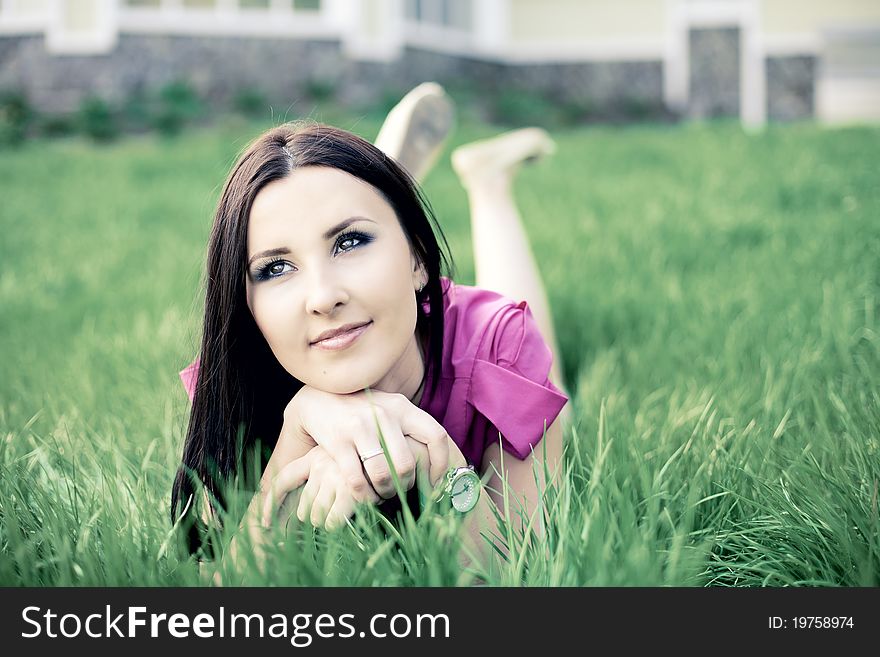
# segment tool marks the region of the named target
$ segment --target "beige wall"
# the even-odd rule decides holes
[[[48,4],[48,0],[5,0],[4,9],[17,15],[40,14],[45,10]]]
[[[558,40],[572,42],[592,39],[613,38],[662,37],[666,31],[667,0],[508,0],[510,9],[510,39],[515,42]],[[793,35],[818,34],[822,29],[836,25],[849,25],[880,24],[880,0],[759,0],[762,31],[768,35]]]
[[[839,124],[870,122],[880,122],[880,79],[847,79],[821,78],[817,81],[816,96],[816,110],[817,118],[824,123]]]
[[[761,0],[761,19],[763,32],[768,35],[812,34],[817,36],[823,28],[836,26],[857,26],[871,24],[880,25],[880,0]]]
[[[382,31],[384,15],[381,0],[362,0],[361,5],[361,22],[359,26],[365,36],[371,38],[375,38],[381,35]]]
[[[666,0],[510,0],[510,37],[513,42],[548,41],[570,43],[601,39],[632,38],[645,37],[655,39],[663,36],[666,29]]]
[[[98,21],[98,0],[69,0],[62,6],[62,23],[66,31],[73,32],[87,32],[95,27]]]
[[[877,70],[880,59],[880,45],[875,32],[865,31],[861,28],[880,30],[880,0],[817,0],[809,2],[798,0],[763,0],[761,4],[762,31],[771,43],[775,37],[806,37],[818,44],[821,63],[816,81],[815,96],[816,117],[821,123],[842,124],[852,122],[877,122],[880,118],[880,77]]]

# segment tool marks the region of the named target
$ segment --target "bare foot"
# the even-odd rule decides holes
[[[453,104],[440,85],[433,82],[427,82],[419,85],[409,92],[389,113],[375,141],[375,146],[399,162],[416,180],[422,180],[434,164],[442,149],[444,143],[454,124],[455,112]]]
[[[510,180],[521,164],[533,162],[556,151],[555,143],[544,129],[531,127],[505,133],[497,137],[470,143],[456,149],[451,156],[453,167],[465,187],[484,181]]]

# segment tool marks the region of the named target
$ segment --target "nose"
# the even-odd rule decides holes
[[[343,283],[332,271],[330,267],[314,268],[308,284],[309,285],[306,299],[306,310],[308,314],[323,315],[332,315],[338,307],[347,303],[349,296]]]

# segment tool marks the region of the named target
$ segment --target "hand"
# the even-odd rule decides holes
[[[364,391],[343,395],[324,392],[304,385],[284,411],[284,425],[280,439],[305,439],[323,447],[338,465],[352,495],[359,501],[368,501],[373,490],[383,499],[394,497],[396,492],[388,462],[384,455],[373,456],[361,462],[361,455],[375,454],[381,447],[377,427],[381,429],[391,462],[404,490],[411,488],[415,480],[417,460],[407,443],[406,436],[425,446],[428,457],[428,476],[433,486],[447,470],[451,440],[443,427],[430,415],[410,402],[404,395],[379,391]]]
[[[264,499],[261,516],[262,525],[267,528],[279,517],[286,521],[289,515],[281,512],[285,508],[291,494],[299,490],[300,494],[296,514],[300,522],[310,522],[315,528],[322,527],[331,530],[345,523],[353,514],[358,502],[350,490],[339,466],[321,446],[315,446],[306,455],[290,462],[280,470],[273,480]],[[375,503],[380,499],[373,493],[368,501]]]
[[[353,514],[358,502],[350,490],[339,466],[322,447],[316,446],[306,455],[288,463],[273,480],[263,504],[261,518],[264,527],[269,527],[274,519],[285,514],[280,512],[284,507],[290,495],[302,487],[297,508],[297,517],[302,522],[308,521],[314,526],[331,530],[345,523]],[[425,485],[429,478],[429,457],[427,446],[407,437],[407,446],[412,452],[415,462],[416,478],[420,485]],[[374,494],[369,501],[376,504],[380,499]]]

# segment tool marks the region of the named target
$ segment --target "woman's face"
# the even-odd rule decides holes
[[[411,250],[394,210],[374,187],[351,175],[330,167],[305,167],[265,186],[256,196],[250,213],[247,240],[248,260],[246,282],[248,307],[279,363],[295,378],[316,389],[342,394],[370,388],[414,396],[422,379],[423,362],[415,334],[417,314],[415,293],[427,280]],[[367,325],[332,342],[316,342],[322,333],[351,324]]]

